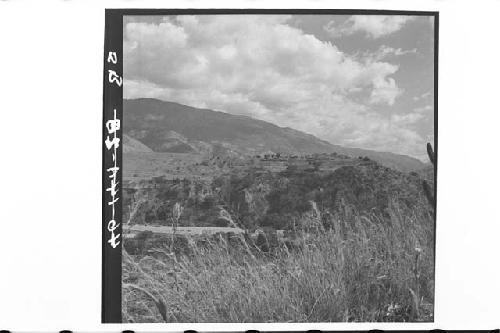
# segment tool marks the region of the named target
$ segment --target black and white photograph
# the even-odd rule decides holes
[[[270,0],[46,0],[0,0],[0,152],[0,333],[39,332],[277,332],[497,332],[500,327],[500,212],[498,208],[500,120],[498,105],[500,1],[434,0]]]
[[[434,322],[436,131],[436,13],[356,14],[207,14],[197,15],[123,15],[123,151],[122,214],[123,232],[122,269],[122,321],[130,323],[173,322],[251,323],[336,322]]]

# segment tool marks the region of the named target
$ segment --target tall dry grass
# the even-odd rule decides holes
[[[434,224],[431,214],[426,212],[403,214],[397,206],[391,205],[390,218],[382,218],[375,216],[352,216],[341,221],[331,221],[331,226],[326,230],[302,234],[299,240],[300,245],[290,250],[282,245],[271,253],[261,253],[248,244],[230,245],[223,239],[200,247],[192,240],[190,254],[171,254],[167,247],[154,249],[146,256],[131,256],[124,252],[123,275],[123,322],[298,322],[383,321],[432,321],[434,296]]]

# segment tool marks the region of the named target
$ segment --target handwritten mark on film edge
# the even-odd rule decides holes
[[[110,237],[108,243],[115,249],[120,243],[120,238],[121,234],[115,234],[115,230],[120,226],[115,220],[115,205],[119,198],[117,195],[119,182],[117,181],[119,168],[117,165],[117,149],[119,148],[120,140],[118,137],[118,132],[120,129],[120,121],[116,116],[116,108],[113,111],[113,119],[106,121],[106,127],[108,134],[105,140],[105,145],[108,150],[112,150],[112,154],[113,166],[106,170],[109,174],[109,187],[105,190],[110,193],[111,197],[107,204],[112,208],[111,218],[108,222],[107,229],[110,233]],[[108,80],[109,84],[115,83],[120,87],[122,83],[122,78],[116,74],[115,70],[108,70]],[[117,64],[118,59],[117,58],[116,52],[109,52],[107,60],[108,63]]]

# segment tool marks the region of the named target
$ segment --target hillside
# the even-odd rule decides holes
[[[176,103],[147,98],[124,100],[124,126],[125,134],[145,145],[155,152],[182,153],[197,153],[217,155],[251,155],[269,153],[308,154],[325,152],[329,153],[334,152],[354,157],[361,156],[367,156],[385,166],[405,172],[416,171],[425,167],[424,163],[412,157],[390,153],[338,146],[319,139],[312,135],[289,128],[285,128],[263,121],[244,116],[236,115],[205,109],[199,109]]]
[[[123,137],[124,142],[123,151],[124,153],[139,152],[153,152],[153,150],[139,141],[125,134]]]
[[[125,101],[123,187],[122,201],[124,252],[123,270],[125,315],[134,321],[197,322],[229,321],[233,322],[286,321],[429,321],[433,319],[434,281],[434,228],[433,209],[425,196],[423,179],[432,180],[433,168],[407,156],[348,148],[330,144],[307,134],[254,119],[154,100]],[[168,308],[150,299],[149,295],[160,295],[170,303]],[[151,309],[145,316],[144,303]],[[413,297],[410,291],[417,290],[418,296]]]
[[[176,203],[180,203],[184,209],[181,225],[190,226],[227,226],[227,220],[220,218],[221,207],[225,207],[242,227],[250,230],[261,227],[290,230],[306,215],[314,214],[325,227],[333,221],[359,214],[372,214],[389,219],[388,211],[390,207],[397,206],[400,212],[406,214],[429,212],[430,208],[424,196],[419,175],[415,173],[411,175],[384,167],[374,161],[353,159],[345,161],[342,166],[328,170],[322,168],[298,170],[290,165],[283,171],[276,172],[249,165],[244,168],[237,168],[217,176],[211,181],[188,178],[168,179],[162,176],[141,182],[133,191],[135,200],[142,199],[134,218],[133,224],[168,224],[170,213]],[[132,198],[126,195],[124,199],[127,207]]]

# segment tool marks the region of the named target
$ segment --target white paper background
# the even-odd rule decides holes
[[[71,329],[76,331],[165,330],[328,329],[491,329],[500,327],[500,209],[499,107],[500,1],[286,1],[147,1],[31,1],[0,1],[0,140],[1,144],[0,183],[0,328],[16,331],[41,331]],[[439,146],[436,297],[435,324],[242,324],[100,325],[101,283],[101,160],[102,74],[105,7],[162,8],[168,6],[178,8],[348,8],[440,11]]]

